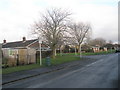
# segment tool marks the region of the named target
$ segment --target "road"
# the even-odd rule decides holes
[[[27,79],[11,83],[4,85],[3,84],[3,88],[116,88],[118,85],[118,54],[110,54],[106,55],[100,55],[101,58],[99,58],[96,56],[89,56],[87,57],[99,59],[94,62],[83,67],[82,68],[78,65],[74,67],[69,68],[65,68],[65,69],[54,72],[49,73],[42,75]]]

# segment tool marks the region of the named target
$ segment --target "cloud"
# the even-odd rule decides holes
[[[36,20],[34,19],[38,18],[38,13],[41,8],[42,7],[38,7],[34,5],[32,0],[26,1],[27,0],[22,1],[18,0],[11,0],[11,2],[9,2],[9,7],[4,10],[1,10],[0,13],[1,13],[0,16],[0,26],[1,24],[0,30],[1,36],[0,34],[1,43],[4,38],[8,40],[6,41],[11,41],[18,40],[21,38],[19,37],[27,36],[29,31],[28,28],[30,27],[30,23],[31,24]]]
[[[103,37],[108,40],[110,39],[114,41],[116,41],[118,27],[117,29],[117,24],[118,20],[117,5],[118,0],[1,0],[0,9],[0,33],[1,33],[0,37],[0,41],[1,43],[4,38],[8,41],[13,41],[20,40],[22,36],[27,36],[28,39],[32,38],[29,35],[30,30],[29,28],[32,23],[37,20],[40,14],[39,12],[45,12],[43,11],[47,8],[54,7],[59,7],[67,9],[73,12],[72,18],[76,21],[89,22],[91,23],[93,30],[93,37]],[[110,34],[107,34],[108,33]]]

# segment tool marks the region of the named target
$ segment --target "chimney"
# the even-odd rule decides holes
[[[3,43],[6,43],[6,40],[4,38]]]
[[[26,41],[26,37],[23,37],[23,41]]]

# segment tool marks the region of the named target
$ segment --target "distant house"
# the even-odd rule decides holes
[[[94,46],[92,47],[93,51],[94,52],[100,52],[100,47],[98,46]]]
[[[6,40],[3,41],[2,46],[2,53],[3,59],[6,59],[6,57],[8,61],[7,62],[8,65],[10,66],[14,66],[24,64],[36,63],[36,54],[38,50],[39,52],[39,43],[38,39],[28,40],[27,41],[25,37],[24,36],[22,41],[10,42],[6,42]],[[49,46],[45,45],[42,41],[41,47],[42,51],[49,50]]]
[[[112,49],[116,49],[115,45],[113,44],[109,44],[109,43],[105,45],[102,47],[106,47],[108,50]]]
[[[94,45],[96,46],[92,46],[93,52],[97,52],[106,51],[109,50],[105,47],[104,46],[102,47],[98,45]]]
[[[116,50],[120,49],[120,44],[114,44],[114,49]]]
[[[92,48],[93,47],[87,44],[83,44],[81,47],[82,52],[93,52]]]

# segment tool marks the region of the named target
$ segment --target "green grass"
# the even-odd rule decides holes
[[[2,70],[2,74],[6,74],[14,72],[16,72],[20,71],[33,69],[42,67],[46,67],[47,65],[46,64],[46,60],[44,57],[42,60],[42,66],[39,65],[39,59],[37,60],[37,64],[33,64],[20,66],[13,67],[3,68]],[[63,56],[56,56],[56,58],[54,59],[50,58],[51,62],[51,65],[56,65],[68,62],[77,60],[81,60],[79,59],[81,58],[69,55],[65,55]]]
[[[13,67],[3,68],[2,70],[2,74],[6,74],[19,71],[28,70],[36,68],[39,68],[41,66],[38,64],[31,64],[29,65],[17,66]]]
[[[68,62],[75,61],[76,60],[80,60],[80,58],[72,55],[67,55],[67,54],[62,56],[58,55],[57,55],[55,59],[51,58],[50,57],[51,65],[55,65],[62,64]],[[46,58],[42,59],[42,62],[43,66],[46,66],[46,59],[44,59]],[[37,60],[38,62],[36,63],[39,63],[39,60]]]
[[[51,64],[54,65],[60,64],[73,61],[77,60],[81,60],[79,59],[81,58],[70,55],[66,55],[62,56],[58,56],[54,59],[51,60]]]
[[[37,64],[33,64],[20,66],[13,67],[3,68],[2,70],[2,74],[6,74],[19,71],[28,70],[42,67],[46,67],[46,60],[44,57],[42,60],[42,66],[39,65],[39,59],[37,60]],[[51,65],[56,65],[64,63],[73,61],[78,60],[80,60],[80,58],[75,56],[75,53],[65,53],[67,54],[63,54],[62,56],[59,54],[58,53],[55,59],[50,58],[51,60]],[[109,51],[105,52],[104,50],[104,52],[92,53],[82,53],[82,55],[94,55],[107,54],[115,52],[116,51],[111,51],[113,52]],[[77,55],[79,55],[78,53]]]
[[[96,53],[92,52],[82,53],[82,55],[98,55],[107,54],[114,53],[116,51],[114,50],[111,51],[110,49],[109,51],[107,51],[95,52]],[[67,53],[65,54],[62,55],[74,55],[76,54],[74,53]],[[78,53],[75,55],[80,55],[80,53]],[[59,53],[58,56],[60,55]]]
[[[110,49],[109,51],[105,51],[92,53],[84,53],[81,55],[98,55],[107,54],[114,53],[116,51],[114,50],[111,51]]]

